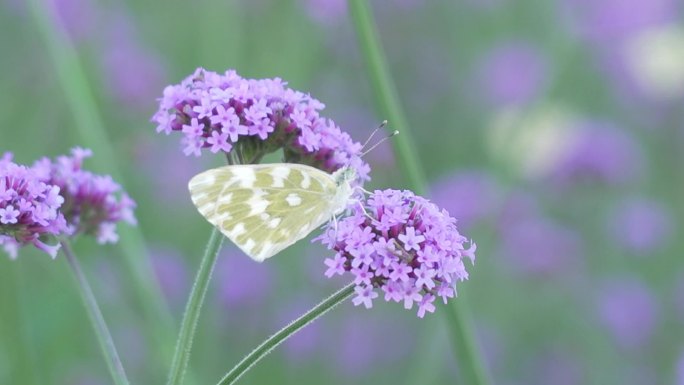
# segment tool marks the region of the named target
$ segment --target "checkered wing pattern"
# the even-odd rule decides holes
[[[309,166],[296,164],[262,164],[258,165],[234,165],[208,170],[193,177],[189,183],[191,198],[200,213],[243,251],[253,259],[260,262],[272,256],[301,239],[330,219],[335,214],[343,209],[348,197],[340,201],[338,194],[338,185],[332,175]]]

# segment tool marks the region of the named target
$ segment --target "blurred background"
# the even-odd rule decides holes
[[[478,243],[477,263],[459,289],[470,305],[477,335],[495,384],[684,384],[684,171],[684,45],[683,2],[679,0],[373,0],[372,4],[381,38],[431,189],[430,196],[459,220],[460,231]],[[165,85],[178,83],[200,66],[219,72],[234,67],[244,78],[280,77],[328,105],[324,112],[361,143],[385,117],[374,113],[372,93],[344,0],[217,0],[189,1],[36,0],[32,3],[64,26],[78,54],[124,179],[119,181],[138,203],[137,215],[153,266],[175,319],[179,319],[211,228],[193,208],[186,190],[187,180],[196,172],[221,163],[221,159],[185,157],[180,150],[179,135],[159,136],[149,120]],[[371,311],[346,303],[287,342],[241,380],[245,384],[453,384],[460,369],[449,345],[444,307],[422,320],[400,306],[379,301]],[[101,385],[111,382],[67,264],[26,247],[15,262],[0,257],[0,384]],[[194,380],[201,384],[215,383],[231,366],[267,336],[346,282],[324,279],[326,249],[302,241],[268,263],[256,264],[227,244],[220,256],[191,357]],[[25,0],[1,0],[0,19],[0,152],[13,151],[16,161],[29,164],[41,156],[55,156],[87,144],[80,135],[33,10]],[[74,245],[92,283],[132,381],[139,384],[162,383],[166,374],[154,364],[154,351],[120,246],[101,247],[83,238]],[[370,188],[402,187],[406,184],[387,144],[367,155],[373,169]]]

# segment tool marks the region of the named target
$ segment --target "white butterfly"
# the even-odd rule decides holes
[[[343,212],[352,199],[354,189],[351,184],[356,177],[355,169],[344,167],[331,174],[306,165],[282,163],[279,164],[235,165],[208,170],[193,177],[189,183],[191,199],[202,215],[248,255],[253,259],[260,262],[272,256],[301,239],[333,217]]]

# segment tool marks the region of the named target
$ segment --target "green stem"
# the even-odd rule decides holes
[[[77,259],[74,254],[68,241],[64,240],[61,243],[62,249],[78,283],[79,288],[87,311],[107,364],[109,370],[115,384],[120,385],[128,385],[129,383],[112,338],[96,300],[93,292],[83,272]]]
[[[280,344],[295,333],[338,305],[348,298],[353,294],[355,285],[354,283],[350,283],[321,302],[313,308],[270,337],[261,344],[245,357],[219,381],[218,385],[229,385],[234,383],[248,370]]]
[[[65,101],[70,109],[75,120],[74,127],[85,146],[90,148],[98,155],[93,158],[94,168],[111,174],[112,178],[120,182],[124,181],[118,168],[121,157],[116,155],[113,149],[102,119],[98,112],[98,107],[84,71],[79,60],[77,52],[49,2],[42,0],[29,0],[34,20],[49,54],[58,80],[65,95]],[[140,299],[149,330],[154,337],[161,354],[159,359],[167,362],[170,357],[172,336],[175,325],[160,288],[154,276],[142,233],[139,228],[120,227],[120,245],[125,262],[133,277],[134,286]]]
[[[180,329],[168,378],[167,385],[178,385],[182,383],[188,364],[195,333],[201,310],[217,258],[223,242],[225,238],[218,228],[214,227],[211,234],[199,267],[182,320]],[[242,164],[241,160],[242,158],[238,151],[232,151],[226,154],[226,161],[228,165]]]
[[[465,296],[461,292],[459,297],[446,306],[446,315],[450,321],[448,324],[452,345],[455,349],[457,357],[459,361],[459,367],[463,368],[467,377],[465,383],[469,384],[480,385],[490,384],[491,380],[484,364],[478,343],[477,344],[476,336],[473,332],[472,321],[469,313]]]
[[[178,385],[182,383],[188,362],[200,313],[218,254],[225,238],[218,228],[214,227],[207,245],[198,271],[195,279],[182,321],[174,355],[167,383],[169,385]]]
[[[391,78],[368,2],[364,0],[349,0],[348,2],[352,21],[356,30],[358,41],[367,66],[368,74],[375,94],[375,98],[380,110],[400,133],[392,142],[396,153],[411,189],[420,195],[427,192],[427,184],[418,155],[411,145],[414,141],[405,117],[401,108],[397,92]],[[469,311],[464,301],[457,299],[445,309],[450,321],[449,329],[453,346],[460,361],[464,373],[465,383],[475,385],[487,385],[489,381],[471,325]]]
[[[349,7],[352,21],[356,30],[359,45],[366,62],[368,73],[377,104],[380,112],[389,122],[387,126],[390,131],[398,130],[399,134],[391,140],[401,163],[401,169],[406,176],[412,190],[421,195],[425,193],[427,184],[418,156],[412,146],[415,142],[399,101],[399,97],[391,77],[373,20],[370,8],[365,0],[348,0]]]

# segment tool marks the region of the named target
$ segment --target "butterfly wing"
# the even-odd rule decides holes
[[[336,208],[334,198],[337,186],[331,175],[309,166],[294,164],[262,164],[258,165],[239,165],[227,166],[206,171],[197,175],[190,180],[189,187],[192,201],[205,218],[253,259],[260,262],[274,255],[307,235],[328,220]]]

